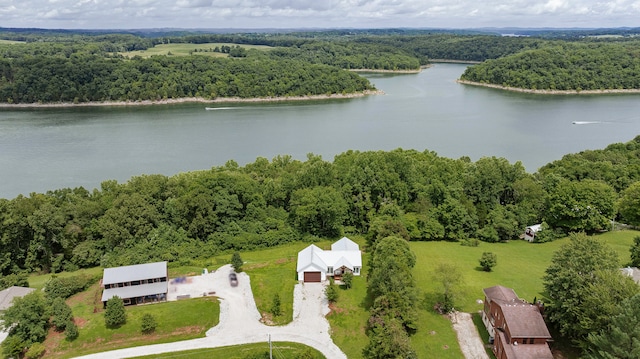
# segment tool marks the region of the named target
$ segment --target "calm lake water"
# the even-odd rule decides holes
[[[418,74],[408,75],[368,75],[368,79],[387,94],[356,99],[262,104],[220,104],[218,110],[206,111],[203,104],[191,104],[152,106],[0,110],[0,197],[12,198],[21,193],[26,194],[61,188],[82,186],[91,190],[110,178],[123,182],[135,175],[157,173],[168,175],[222,165],[231,158],[243,166],[261,156],[270,159],[279,154],[287,154],[303,160],[308,153],[320,154],[328,160],[347,150],[389,150],[398,148],[436,151],[439,155],[454,158],[469,156],[473,161],[485,156],[506,157],[510,162],[521,161],[530,173],[568,153],[602,148],[611,143],[629,141],[640,133],[640,95],[562,96],[528,95],[460,85],[455,82],[467,65],[438,64]]]

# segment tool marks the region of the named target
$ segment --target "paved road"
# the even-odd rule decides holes
[[[259,322],[261,317],[256,307],[250,284],[250,277],[245,273],[238,273],[239,285],[231,288],[228,280],[229,266],[225,266],[206,276],[210,279],[221,302],[220,323],[206,332],[206,337],[202,338],[171,343],[160,344],[129,348],[88,355],[79,358],[86,359],[102,359],[123,358],[203,348],[209,348],[259,342],[267,342],[269,334],[272,341],[285,341],[301,343],[317,349],[328,359],[347,359],[346,355],[333,343],[329,333],[330,328],[325,316],[329,311],[328,304],[324,292],[324,286],[318,283],[296,284],[294,291],[294,317],[292,322],[285,326],[267,326]]]

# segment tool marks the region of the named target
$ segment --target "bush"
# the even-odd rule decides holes
[[[333,280],[332,279],[330,283],[325,289],[325,294],[329,303],[335,303],[338,299],[339,294],[333,282]]]
[[[141,332],[144,334],[148,334],[152,333],[156,330],[157,324],[157,323],[154,316],[149,313],[145,313],[142,317],[141,322]]]
[[[46,349],[44,345],[41,343],[34,343],[27,351],[25,355],[25,358],[30,359],[34,359],[42,357],[45,353]]]
[[[241,257],[239,252],[235,251],[237,252],[234,252],[231,258],[230,262],[232,266],[236,272],[241,272],[243,263],[243,261]]]
[[[72,341],[76,339],[79,335],[79,331],[77,326],[72,319],[66,324],[65,337],[67,341]]]
[[[105,313],[104,312],[105,323],[108,328],[115,328],[120,326],[126,323],[126,313],[123,301],[119,297],[115,296],[107,301]]]
[[[55,326],[58,331],[64,331],[68,322],[72,321],[73,317],[72,310],[61,297],[56,297],[52,302],[51,306],[52,310],[52,316],[51,323]]]
[[[353,273],[348,271],[344,273],[342,277],[342,281],[344,285],[345,288],[347,289],[351,288],[353,280]]]
[[[273,298],[271,309],[270,311],[273,316],[277,316],[281,315],[281,301],[278,293],[276,293]]]
[[[83,291],[97,281],[98,277],[97,276],[81,275],[76,276],[60,278],[62,277],[52,277],[46,284],[44,290],[48,298],[52,300],[57,297],[65,299],[70,297],[75,294]]]
[[[29,286],[28,280],[26,274],[11,274],[4,276],[0,275],[0,290],[3,290],[12,286],[16,286],[27,287]]]
[[[491,271],[493,267],[497,264],[497,256],[495,253],[489,252],[484,252],[481,257],[479,261],[481,266],[484,271],[489,272]]]

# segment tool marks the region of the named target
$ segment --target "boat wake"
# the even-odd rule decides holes
[[[577,125],[583,125],[598,124],[602,124],[607,123],[609,122],[597,121],[573,121],[572,124]]]
[[[205,107],[205,110],[209,111],[216,110],[231,110],[238,109],[238,107]]]

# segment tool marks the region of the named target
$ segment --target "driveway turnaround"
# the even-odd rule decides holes
[[[124,358],[196,349],[218,347],[251,343],[267,342],[270,335],[272,341],[284,341],[302,343],[319,351],[328,359],[347,359],[346,355],[334,344],[329,334],[330,328],[325,316],[329,311],[328,303],[324,294],[324,285],[320,283],[296,284],[294,291],[293,321],[285,326],[266,326],[260,322],[261,316],[257,309],[250,285],[250,277],[245,273],[238,273],[238,287],[230,286],[228,275],[232,270],[230,265],[226,265],[214,272],[202,276],[220,299],[220,323],[206,332],[206,337],[197,339],[168,343],[135,347],[93,354],[79,357],[85,359],[101,359]]]

